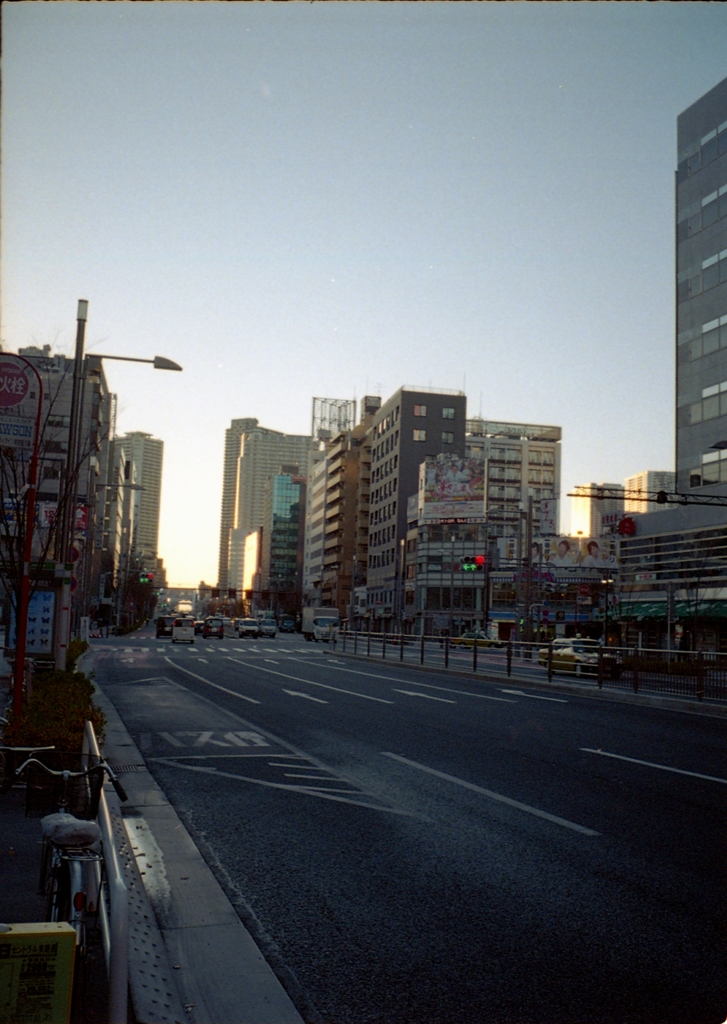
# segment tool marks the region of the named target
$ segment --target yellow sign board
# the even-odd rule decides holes
[[[76,937],[76,932],[69,923],[41,923],[0,925],[0,1024],[68,1024],[70,1017]]]

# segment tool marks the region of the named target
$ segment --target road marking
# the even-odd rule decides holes
[[[279,662],[273,659],[266,659],[268,658],[264,659],[266,663],[269,663],[278,664]]]
[[[238,698],[254,704],[260,704],[261,702],[255,699],[248,697],[230,689],[226,688],[177,665],[168,657],[164,658],[174,667],[178,670],[190,675],[199,680],[204,682],[213,687],[221,691]]]
[[[209,663],[207,660],[200,657],[198,660],[200,661],[200,663],[208,664]]]
[[[387,807],[365,800],[352,799],[346,796],[339,796],[316,787],[307,787],[291,784],[279,783],[247,777],[233,773],[221,771],[208,767],[183,764],[174,759],[158,757],[154,759],[156,762],[189,771],[212,775],[216,778],[225,777],[266,787],[327,799],[336,802],[341,802],[403,816],[429,821],[428,817],[420,813],[398,808]]]
[[[131,658],[132,659],[120,659],[120,662],[123,663],[129,664],[133,664],[135,663],[135,659]]]
[[[324,704],[328,704],[328,701],[317,698],[305,693],[296,691],[291,691],[283,688],[283,692],[295,696],[304,698],[320,703]]]
[[[524,692],[519,690],[508,689],[504,689],[499,692],[503,693],[543,700],[564,703],[568,703],[569,701],[565,699],[540,696]]]
[[[716,782],[727,785],[727,779],[689,771],[647,761],[607,752],[598,749],[584,748],[580,748],[582,752],[587,752],[599,755],[654,768],[665,771],[703,779]]]
[[[493,696],[466,691],[455,690],[450,687],[443,687],[411,680],[402,680],[398,677],[393,677],[376,673],[359,671],[348,668],[340,668],[339,671],[360,675],[371,678],[389,681],[403,682],[409,685],[415,685],[420,687],[469,696],[476,698],[509,703],[517,703],[517,701],[508,700],[507,698]],[[298,660],[291,656],[288,660]]]
[[[392,688],[394,692],[412,696],[453,704],[458,702],[441,698],[432,695],[413,691],[399,690],[395,688]]]
[[[306,685],[310,685],[345,694],[352,695],[377,702],[391,704],[395,702],[352,691],[346,690],[294,676],[259,666],[254,666],[233,658],[227,658],[232,662],[243,665],[243,667],[253,667],[259,672],[264,672],[302,683]]]
[[[391,752],[382,752],[383,755],[424,772],[485,796],[495,801],[544,819],[561,826],[588,836],[598,836],[598,832],[536,808],[530,806],[445,773]]]
[[[322,781],[338,781],[330,776],[308,775],[285,772],[283,777],[296,778],[303,778],[315,781],[317,780]]]
[[[174,733],[160,732],[160,736],[173,746],[180,748],[187,746],[198,748],[210,744],[220,747],[247,747],[251,745],[257,747],[267,747],[271,745],[258,733],[250,731],[225,732],[223,740],[214,739],[214,730],[209,731],[178,731]],[[187,737],[194,738],[193,743],[185,742],[178,737],[183,738]]]

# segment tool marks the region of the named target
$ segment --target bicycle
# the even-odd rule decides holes
[[[91,766],[75,771],[66,768],[54,769],[31,754],[20,765],[7,775],[0,788],[0,794],[8,791],[14,783],[26,775],[26,816],[42,816],[43,844],[39,884],[40,894],[46,896],[46,921],[67,921],[75,928],[77,953],[82,959],[86,952],[87,917],[98,913],[98,901],[102,896],[104,875],[100,828],[95,821],[104,775],[108,776],[121,801],[129,799],[116,775],[104,759],[96,758]],[[13,756],[25,748],[0,748]],[[35,753],[54,748],[32,748]],[[56,753],[54,757],[61,762],[64,756]],[[93,893],[93,899],[88,900],[89,890]],[[77,760],[79,755],[69,755]]]

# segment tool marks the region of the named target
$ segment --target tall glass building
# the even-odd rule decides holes
[[[727,77],[680,115],[677,121],[678,163],[676,189],[677,301],[676,458],[677,490],[682,493],[706,488],[720,494],[725,490],[714,485],[727,483]]]
[[[305,513],[305,478],[291,473],[280,473],[270,477],[266,489],[266,505],[263,526],[261,568],[261,588],[266,606],[278,613],[296,614],[300,608],[302,573],[302,537]]]

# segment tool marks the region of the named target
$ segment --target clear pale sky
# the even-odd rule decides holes
[[[2,344],[8,350],[36,342],[73,354],[77,299],[89,299],[88,349],[116,355],[167,356],[184,365],[181,375],[107,362],[107,378],[119,397],[119,432],[146,430],[166,442],[160,546],[172,585],[216,580],[224,431],[233,418],[255,416],[268,428],[307,434],[313,397],[389,396],[403,383],[466,390],[470,415],[563,427],[563,494],[588,481],[618,482],[641,469],[674,468],[674,181],[677,115],[727,75],[727,8],[717,3],[18,3],[2,7]],[[567,530],[569,500],[563,500],[562,524]]]

